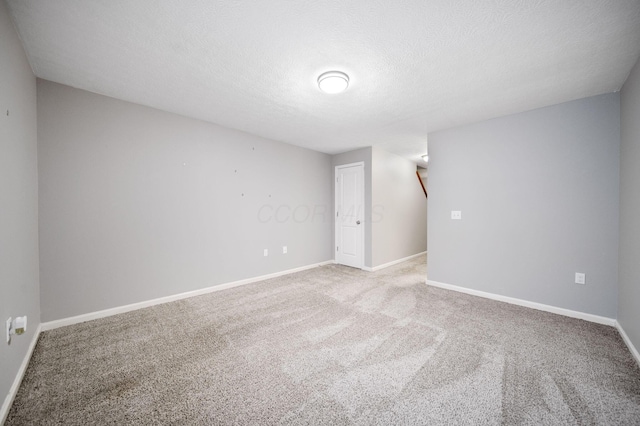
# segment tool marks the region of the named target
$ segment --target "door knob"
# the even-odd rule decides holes
[[[356,224],[359,225],[361,223],[359,219],[357,222],[356,220]]]

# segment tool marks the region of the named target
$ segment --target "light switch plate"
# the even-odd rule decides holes
[[[575,273],[575,283],[584,285],[586,282],[586,275],[583,273]]]
[[[461,211],[451,211],[451,219],[454,220],[461,220]]]
[[[283,254],[287,254],[287,246],[283,246]]]

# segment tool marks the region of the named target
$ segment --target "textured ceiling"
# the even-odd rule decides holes
[[[376,145],[416,160],[425,149],[427,132],[588,96],[619,90],[640,53],[640,0],[355,0],[351,1],[289,0],[250,1],[195,0],[7,0],[35,74],[41,78],[216,123],[266,137],[332,154],[368,145]],[[351,79],[349,90],[339,95],[326,95],[317,90],[316,79],[321,72],[334,69],[346,71]]]

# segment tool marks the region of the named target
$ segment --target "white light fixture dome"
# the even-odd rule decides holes
[[[330,71],[322,74],[318,77],[318,85],[321,91],[330,94],[334,94],[339,93],[347,89],[349,83],[349,79],[348,75],[342,72],[338,71]]]
[[[423,155],[421,156],[424,162],[428,162],[429,160],[429,158],[428,154]]]

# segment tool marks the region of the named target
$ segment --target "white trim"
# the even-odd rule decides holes
[[[336,164],[335,169],[340,168],[346,168],[361,165],[364,167],[365,165],[365,161],[360,161],[351,163],[337,165]]]
[[[616,321],[615,327],[616,327],[623,340],[627,346],[638,365],[640,366],[640,354],[638,350],[637,350],[624,330],[618,321]]]
[[[516,298],[486,292],[434,281],[426,280],[426,284],[432,286],[446,289],[503,302],[535,309],[574,318],[585,320],[591,322],[612,326],[616,325],[616,319],[571,310]]]
[[[0,425],[4,424],[8,415],[10,409],[21,384],[23,378],[29,363],[42,329],[40,323],[36,329],[29,347],[15,377],[14,381],[8,393],[0,410]]]
[[[46,331],[61,327],[80,323],[92,320],[111,316],[152,306],[201,295],[219,291],[243,285],[257,282],[290,274],[334,263],[332,260],[327,261],[296,268],[274,273],[222,284],[201,289],[177,294],[121,306],[52,321],[42,323],[41,326],[42,331]]]
[[[337,184],[339,175],[338,173],[339,169],[353,167],[361,167],[362,189],[360,196],[360,199],[363,210],[363,217],[361,220],[362,227],[360,232],[361,242],[360,265],[360,269],[367,270],[365,264],[365,240],[366,242],[365,234],[366,230],[365,225],[365,220],[367,216],[366,195],[365,197],[366,187],[366,176],[365,171],[366,165],[364,161],[360,161],[352,163],[336,165],[334,169],[334,214],[333,218],[334,222],[334,247],[338,248],[339,234],[339,227],[336,219],[338,211],[338,190],[339,188]],[[334,262],[340,264],[337,259],[338,255],[336,250],[334,253]],[[345,265],[349,267],[353,265]]]
[[[362,269],[369,272],[373,272],[401,263],[422,255],[427,254],[427,250],[419,253],[412,255],[399,259],[380,265],[373,267],[363,267]]]

